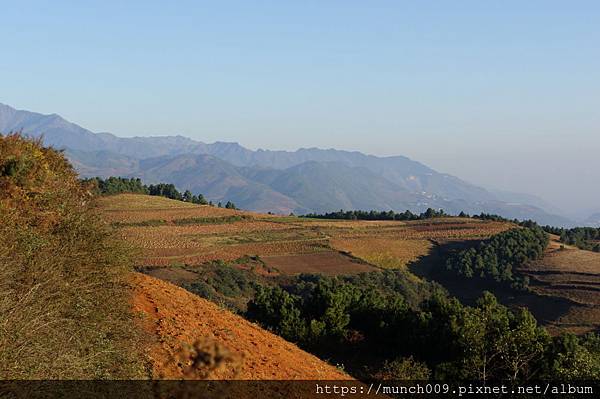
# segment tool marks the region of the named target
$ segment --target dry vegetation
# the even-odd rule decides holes
[[[471,239],[484,238],[507,229],[511,225],[504,223],[479,221],[468,219],[444,218],[427,221],[406,222],[392,221],[350,221],[324,220],[273,216],[191,204],[159,197],[130,194],[123,194],[101,198],[98,204],[108,221],[119,226],[123,237],[140,250],[142,255],[137,261],[140,266],[167,266],[183,264],[198,264],[219,259],[229,261],[248,255],[258,255],[277,260],[290,267],[290,273],[313,272],[320,266],[311,262],[311,254],[330,253],[332,249],[345,252],[374,265],[384,268],[399,268],[429,253],[432,239]],[[337,266],[331,268],[331,259],[320,263],[330,271],[363,270],[365,265],[350,267],[345,257],[333,257],[339,261]],[[201,219],[221,219],[220,223],[202,223]],[[184,219],[200,222],[182,225],[178,222]],[[306,260],[295,255],[307,255]]]
[[[79,379],[102,378],[141,378],[144,374],[140,356],[136,352],[137,337],[131,317],[125,279],[129,265],[128,252],[121,241],[113,238],[111,232],[86,205],[91,196],[81,187],[76,175],[61,153],[16,135],[0,136],[0,263],[0,379]]]
[[[593,331],[600,328],[600,253],[583,250],[560,244],[555,236],[553,240],[549,246],[543,259],[530,265],[521,271],[531,277],[533,290],[541,295],[567,299],[571,304],[570,308],[559,318],[550,325],[554,329],[566,329],[576,333]]]
[[[394,269],[403,267],[407,264],[427,255],[431,249],[432,243],[426,240],[404,240],[396,238],[336,238],[331,240],[332,247],[341,251],[347,252],[370,263],[386,269]]]
[[[436,248],[483,239],[515,226],[509,223],[455,218],[444,218],[416,221],[365,221],[325,220],[265,215],[190,204],[158,197],[125,194],[102,198],[99,205],[111,223],[142,223],[157,219],[165,221],[163,225],[155,226],[150,225],[120,226],[121,234],[140,251],[139,265],[164,267],[187,264],[197,265],[216,260],[233,261],[246,255],[260,255],[267,265],[282,274],[321,273],[330,275],[349,274],[381,268],[403,268],[410,265],[424,270],[417,275],[426,277],[443,262]],[[534,280],[533,288],[541,297],[530,294],[516,295],[497,291],[497,295],[514,305],[524,304],[553,328],[567,328],[574,332],[587,331],[597,327],[600,314],[598,309],[600,254],[580,250],[552,242],[542,262],[531,265],[527,272]],[[445,281],[453,294],[480,295],[483,287],[466,287],[462,281]],[[223,223],[176,225],[181,218],[230,218]]]

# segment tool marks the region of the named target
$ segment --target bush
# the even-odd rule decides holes
[[[138,378],[143,375],[136,347],[137,337],[130,312],[126,279],[130,261],[127,250],[112,234],[111,230],[91,212],[90,203],[93,199],[87,188],[82,186],[76,174],[62,153],[17,135],[0,136],[0,251],[0,379],[80,379],[103,378]]]
[[[374,376],[377,380],[387,380],[410,381],[420,381],[427,380],[431,377],[431,372],[425,363],[417,361],[412,357],[404,358],[400,357],[392,361],[385,361],[382,367]]]

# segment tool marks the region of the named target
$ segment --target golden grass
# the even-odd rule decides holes
[[[130,262],[128,250],[94,214],[86,203],[90,198],[78,181],[75,173],[61,153],[41,146],[39,142],[24,139],[18,136],[0,136],[0,256],[0,379],[65,379],[140,378],[144,376],[142,357],[137,350],[137,336],[129,306],[130,293],[127,287],[127,278]]]
[[[396,269],[404,267],[409,263],[416,260],[420,257],[428,254],[432,245],[428,240],[407,240],[385,237],[387,238],[336,238],[331,240],[332,247],[338,250],[347,252],[354,256],[380,267],[390,269]]]

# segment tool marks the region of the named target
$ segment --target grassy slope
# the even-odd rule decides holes
[[[65,379],[140,378],[144,376],[141,358],[137,352],[137,337],[129,307],[125,280],[130,264],[127,249],[97,217],[88,207],[90,196],[80,184],[76,175],[61,153],[41,146],[36,142],[13,136],[0,136],[0,262],[0,379]]]

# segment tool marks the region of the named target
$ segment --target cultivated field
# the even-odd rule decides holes
[[[246,255],[258,255],[274,266],[281,262],[283,273],[319,272],[320,268],[327,269],[329,273],[352,273],[380,268],[399,268],[428,254],[432,245],[430,240],[445,239],[474,239],[486,237],[509,228],[509,224],[454,218],[410,222],[390,221],[357,221],[327,220],[274,216],[192,204],[148,195],[122,194],[100,198],[98,205],[108,222],[119,228],[123,237],[140,251],[139,266],[152,266],[195,265],[214,260],[232,261]],[[363,261],[363,263],[338,254],[339,250]]]
[[[379,267],[388,269],[394,269],[403,267],[407,264],[427,255],[432,247],[432,243],[427,240],[401,239],[391,237],[381,238],[361,237],[363,238],[335,238],[331,240],[332,247],[338,250],[346,252]]]
[[[358,261],[342,254],[332,251],[325,251],[320,253],[266,256],[262,258],[268,267],[275,269],[282,274],[318,273],[326,275],[353,274],[364,272],[376,271],[376,268],[364,262]]]
[[[528,307],[540,321],[555,331],[566,329],[578,333],[590,331],[600,326],[600,254],[561,245],[554,237],[543,259],[520,271],[531,278],[532,293],[520,293],[475,279],[470,280],[450,275],[444,271],[444,253],[450,248],[460,247],[514,227],[509,223],[452,218],[405,222],[397,221],[355,221],[314,219],[269,215],[198,205],[145,195],[124,194],[100,198],[98,206],[108,222],[118,228],[123,237],[139,251],[138,266],[153,268],[153,275],[175,282],[194,277],[179,266],[196,268],[213,261],[231,262],[246,256],[259,256],[267,269],[254,272],[281,275],[292,275],[302,273],[320,273],[328,275],[346,275],[381,269],[406,269],[421,278],[437,281],[466,303],[471,303],[486,290],[492,291],[507,305]],[[178,267],[162,273],[158,268]]]
[[[560,244],[555,236],[543,259],[530,265],[521,271],[530,277],[532,289],[540,295],[562,298],[570,302],[572,306],[560,317],[551,323],[551,327],[558,329],[567,329],[577,333],[592,331],[600,328],[600,253],[591,252]]]

